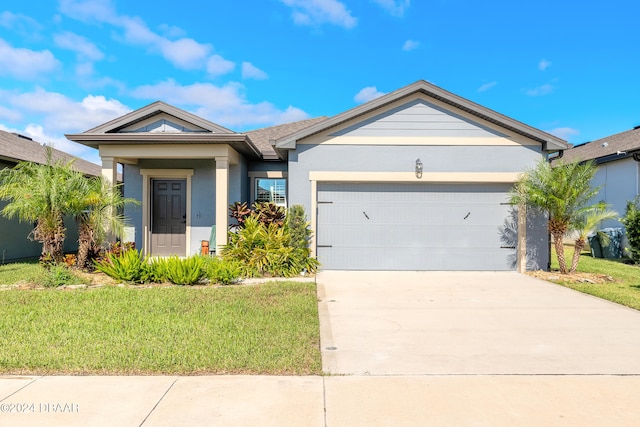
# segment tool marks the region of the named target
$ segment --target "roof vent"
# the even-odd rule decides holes
[[[17,133],[13,133],[13,135],[14,135],[21,138],[33,141],[34,140],[30,137]]]
[[[636,126],[635,125],[633,129],[635,130],[640,129],[640,125]]]
[[[608,145],[608,142],[604,142],[600,145],[604,148],[608,147],[609,143]]]

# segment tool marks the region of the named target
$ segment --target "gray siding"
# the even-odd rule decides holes
[[[605,201],[621,216],[625,215],[626,202],[635,198],[639,191],[639,171],[640,163],[639,163],[630,158],[613,162],[600,164],[592,182],[593,187],[601,187],[594,201]],[[608,220],[601,225],[604,227],[622,227],[622,224],[616,220]]]
[[[423,100],[414,100],[407,103],[332,134],[332,136],[394,136],[401,137],[424,136],[447,137],[492,137],[504,135],[449,111],[446,111],[435,105]]]

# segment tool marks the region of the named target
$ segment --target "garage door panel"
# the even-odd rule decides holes
[[[500,228],[509,212],[509,206],[505,204],[509,186],[501,184],[468,184],[460,185],[448,184],[319,183],[318,189],[318,225],[317,232],[318,256],[325,269],[428,270],[509,270],[514,268],[513,262],[515,250],[501,248]]]

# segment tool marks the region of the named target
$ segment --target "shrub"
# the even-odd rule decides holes
[[[267,225],[273,224],[280,228],[284,225],[286,214],[286,210],[284,207],[276,205],[270,202],[263,202],[261,203],[255,203],[253,212],[251,215],[255,217],[260,223]]]
[[[299,274],[305,270],[311,272],[317,271],[318,261],[309,257],[309,249],[292,246],[291,230],[287,227],[279,227],[276,223],[266,224],[260,222],[256,216],[252,215],[246,219],[244,228],[240,228],[237,233],[230,233],[229,244],[224,247],[221,255],[224,260],[233,260],[241,262],[241,272],[244,277],[257,277],[265,275],[290,277]]]
[[[633,201],[628,201],[627,203],[625,216],[621,220],[625,227],[627,237],[629,242],[632,259],[636,262],[640,262],[640,197],[636,197]]]
[[[303,205],[294,205],[289,208],[285,224],[285,226],[289,229],[291,242],[291,246],[295,248],[304,249],[308,248],[311,237],[310,223],[306,221],[304,209]]]
[[[142,283],[148,281],[150,275],[149,258],[142,255],[142,251],[139,252],[134,249],[125,250],[118,254],[112,253],[108,253],[104,259],[94,262],[96,269],[117,280],[135,283]]]
[[[204,261],[202,256],[192,256],[185,259],[181,259],[176,256],[174,256],[166,259],[168,264],[166,268],[167,279],[171,282],[178,285],[194,285],[203,277],[204,269]]]
[[[209,258],[205,263],[205,276],[213,283],[224,285],[230,284],[237,280],[241,277],[242,269],[242,263],[232,260],[224,260],[217,258]]]
[[[42,270],[42,274],[38,281],[40,285],[47,287],[56,287],[84,283],[85,281],[78,277],[63,264],[59,264],[55,265],[52,265]]]
[[[150,258],[147,273],[147,280],[154,283],[161,283],[169,281],[168,275],[169,265],[169,258]]]

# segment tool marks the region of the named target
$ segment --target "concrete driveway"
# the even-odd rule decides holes
[[[603,375],[640,374],[640,312],[521,274],[508,272],[361,272],[323,271],[317,277],[322,338],[323,369],[328,373],[364,375],[475,374],[499,375],[506,374],[586,374]]]

